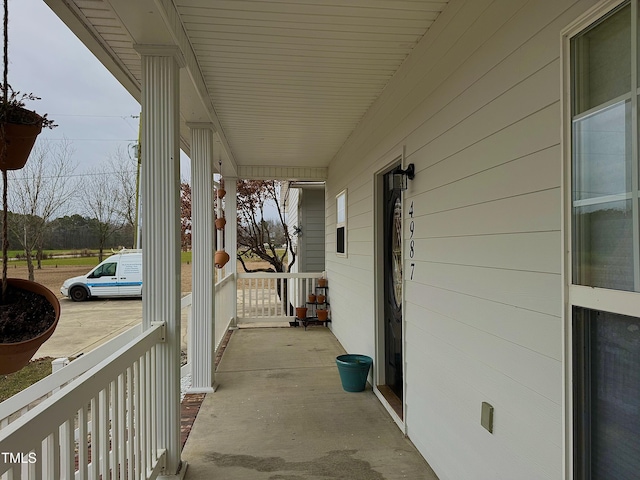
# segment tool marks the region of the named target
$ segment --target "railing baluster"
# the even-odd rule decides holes
[[[46,438],[40,442],[37,443],[36,448],[28,453],[34,453],[37,461],[32,463],[29,460],[26,466],[27,468],[27,473],[26,477],[31,480],[43,480],[43,466],[39,460],[45,458],[43,446],[44,442],[46,442]],[[47,480],[53,477],[46,476]]]
[[[109,456],[109,470],[111,473],[111,477],[117,478],[118,472],[119,455],[117,445],[118,447],[118,440],[120,437],[120,424],[118,402],[118,384],[117,378],[111,382],[111,386],[109,389],[109,402],[110,406],[109,413],[109,421],[111,445],[106,449]]]
[[[78,411],[78,429],[79,431],[78,442],[79,480],[87,480],[88,474],[88,448],[87,441],[88,443],[87,422],[87,406],[85,405]]]
[[[147,383],[148,379],[146,375],[146,355],[142,355],[140,358],[140,364],[139,368],[140,376],[140,385],[139,394],[140,398],[139,405],[139,431],[136,431],[136,437],[140,437],[139,442],[140,470],[138,475],[144,475],[147,469],[146,456],[147,439],[146,436],[147,429],[146,420],[146,399]]]
[[[156,355],[157,351],[157,347],[155,345],[150,352],[151,366],[150,364],[151,380],[151,397],[148,399],[151,403],[151,412],[150,416],[151,420],[151,450],[154,463],[157,459],[157,423],[155,420],[157,417],[157,404],[155,392],[157,391],[156,377],[155,373],[157,370],[157,359]]]
[[[262,314],[259,316],[263,317],[265,316],[264,309],[264,304],[265,290],[264,286],[269,284],[268,283],[269,281],[265,278],[263,278],[262,281],[262,299],[261,297],[262,303]]]
[[[110,394],[109,390],[110,382],[106,388],[99,393],[99,402],[100,406],[99,417],[100,429],[99,446],[99,471],[103,479],[107,479],[109,474],[110,464],[109,460],[110,454],[110,448],[111,438],[109,424],[109,404]]]
[[[126,422],[127,412],[127,408],[125,403],[127,398],[126,384],[125,380],[126,372],[118,375],[117,401],[118,423],[118,446],[117,450],[118,454],[116,465],[115,478],[120,478],[124,479],[126,475],[125,471],[126,459],[126,431],[127,427]],[[117,449],[113,449],[115,453]]]
[[[146,429],[145,430],[145,445],[146,465],[148,470],[153,465],[152,450],[152,424],[154,419],[151,416],[151,405],[154,394],[151,388],[152,380],[154,376],[151,370],[151,356],[150,352],[146,352],[145,355],[146,382],[145,389],[145,405],[144,409]]]
[[[101,429],[99,417],[100,406],[98,398],[94,397],[91,401],[90,417],[91,419],[91,440],[90,444],[91,446],[90,451],[91,459],[89,463],[90,467],[89,471],[91,479],[96,480],[98,479],[100,459],[100,452],[98,449],[100,442],[100,437]]]
[[[139,476],[141,460],[140,449],[140,438],[142,430],[140,424],[141,420],[140,409],[141,384],[140,373],[140,358],[134,363],[134,384],[135,384],[133,393],[135,402],[134,403],[134,426],[133,430],[134,452],[134,466],[132,476],[131,478],[135,478]]]
[[[126,431],[127,444],[125,461],[127,465],[127,479],[134,479],[134,462],[135,458],[134,453],[134,445],[133,434],[135,427],[135,411],[134,400],[135,396],[134,377],[134,367],[127,368],[127,393],[126,400],[127,406],[126,425],[127,433]]]
[[[74,416],[70,419],[67,419],[60,427],[61,459],[61,478],[68,480],[72,480],[75,476],[76,467],[75,466],[75,446],[76,444],[74,436]]]

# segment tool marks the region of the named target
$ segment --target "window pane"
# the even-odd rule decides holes
[[[573,200],[581,200],[615,194],[631,192],[631,151],[631,103],[627,101],[616,104],[574,122],[573,127],[573,143],[574,149],[573,174]]]
[[[345,193],[341,194],[337,197],[337,223],[344,223],[345,221]]]
[[[337,237],[336,252],[339,253],[345,253],[345,227],[338,227],[337,230]]]
[[[628,5],[603,20],[572,40],[573,73],[574,83],[573,110],[576,115],[631,91],[631,23],[630,6]]]
[[[634,290],[633,268],[632,209],[630,200],[577,207],[573,209],[574,233],[573,258],[573,284],[630,291]]]
[[[585,348],[576,350],[576,354],[587,357],[576,361],[583,366],[584,372],[577,372],[578,391],[583,393],[576,398],[576,422],[578,426],[578,442],[585,446],[584,458],[578,460],[592,475],[582,477],[594,480],[607,479],[636,479],[640,470],[640,374],[640,319],[611,313],[574,308],[574,324],[585,333]]]

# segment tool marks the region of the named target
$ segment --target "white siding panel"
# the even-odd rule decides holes
[[[560,361],[562,344],[560,340],[561,330],[561,321],[559,317],[526,310],[510,305],[436,287],[407,283],[407,296],[413,299],[412,303],[424,309],[426,316],[430,311],[462,323],[473,329],[485,332],[530,350]],[[417,325],[422,325],[423,316],[419,315],[415,318],[408,319]],[[550,335],[557,341],[549,341]]]
[[[407,157],[407,162],[414,162],[419,169],[414,182],[420,182],[422,189],[429,190],[507,163],[511,161],[539,153],[549,148],[559,144],[558,131],[554,127],[560,115],[559,103],[555,103],[511,125],[492,134],[481,142],[477,142],[442,159],[435,157],[429,149],[425,148]],[[556,165],[559,171],[558,153],[555,152]]]
[[[457,208],[434,213],[422,216],[414,224],[415,236],[422,239],[475,235],[488,235],[506,233],[541,232],[556,231],[560,223],[560,189],[557,188],[480,203],[462,208]]]
[[[418,437],[417,446],[427,452],[426,458],[433,466],[445,462],[450,466],[446,475],[439,478],[493,480],[559,478],[557,473],[561,465],[561,418],[559,405],[514,381],[506,375],[487,367],[453,346],[427,334],[424,330],[408,324],[407,334],[423,345],[423,353],[413,351],[407,354],[408,397],[407,416],[410,438]],[[494,433],[490,434],[480,426],[480,404],[485,400],[494,406]],[[483,464],[483,468],[474,470],[470,460]],[[426,409],[422,402],[414,404],[412,398],[425,399]],[[432,433],[427,437],[415,433],[426,430]],[[420,442],[428,439],[428,449]],[[420,368],[410,367],[420,361]]]
[[[559,250],[561,243],[561,237],[560,232],[541,232],[518,234],[473,236],[464,237],[421,239],[415,240],[415,251],[414,262],[428,262],[515,270],[535,272],[560,274]],[[555,255],[548,255],[555,250],[559,252]],[[427,264],[419,267],[430,268]]]
[[[406,427],[409,435],[442,480],[551,479],[562,478],[562,282],[561,192],[560,31],[593,4],[593,0],[487,1],[453,0],[390,82],[330,166],[328,180],[328,204],[341,189],[349,190],[349,258],[326,257],[330,284],[338,284],[337,304],[332,293],[333,329],[343,345],[363,347],[362,353],[375,355],[373,306],[357,312],[356,307],[375,304],[374,257],[374,176],[404,147],[405,163],[414,163],[417,173],[405,194],[406,207],[413,201],[414,218],[404,217],[404,301],[406,377]],[[496,410],[493,436],[480,426],[481,401],[489,401]],[[326,216],[327,225],[333,225],[336,219],[330,210]],[[409,258],[411,230],[413,234],[413,257]],[[413,280],[406,279],[413,266]]]
[[[485,331],[472,325],[476,320],[468,319],[469,323],[429,310],[424,289],[412,285],[407,289],[415,295],[420,293],[421,305],[406,302],[407,325],[411,324],[421,328],[431,336],[436,337],[438,342],[449,344],[461,354],[471,359],[482,359],[483,365],[508,377],[517,383],[557,404],[561,402],[561,370],[559,366],[559,360],[549,357]],[[464,373],[460,372],[461,377],[455,381],[462,386],[469,381]],[[556,319],[556,324],[560,325],[560,320]]]
[[[414,273],[414,282],[445,289],[545,314],[560,317],[561,313],[561,282],[560,275],[512,270],[505,270],[490,268],[439,263],[417,264]],[[410,266],[405,264],[406,272]]]

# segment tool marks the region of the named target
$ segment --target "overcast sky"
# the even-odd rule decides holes
[[[138,128],[139,104],[112,76],[93,55],[57,17],[42,0],[9,0],[9,83],[14,89],[24,93],[32,92],[43,99],[29,103],[26,107],[46,114],[60,126],[52,130],[44,129],[39,138],[47,138],[57,142],[64,136],[70,140],[75,150],[74,158],[78,164],[76,173],[80,174],[97,166],[120,148],[125,151],[138,140]],[[187,180],[190,173],[188,159],[182,154],[181,176]]]

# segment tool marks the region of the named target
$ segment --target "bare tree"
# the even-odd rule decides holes
[[[109,165],[114,177],[112,180],[117,183],[117,189],[115,192],[117,199],[116,211],[125,224],[130,226],[133,230],[136,226],[136,211],[137,205],[136,201],[137,193],[137,160],[130,157],[122,148],[118,148],[114,153],[109,156]]]
[[[248,180],[239,180],[237,186],[238,224],[237,238],[238,244],[238,257],[245,271],[265,271],[288,272],[295,262],[296,256],[291,247],[291,236],[287,226],[279,199],[279,187],[276,181]],[[248,253],[257,256],[272,266],[267,269],[248,270],[244,261],[244,256]],[[275,207],[277,219],[265,219],[265,205]],[[283,238],[287,248],[281,249]],[[287,250],[290,255],[287,259]]]
[[[99,261],[103,261],[103,253],[108,240],[113,234],[124,226],[125,221],[120,212],[120,203],[119,201],[121,185],[116,180],[116,176],[110,166],[102,166],[91,170],[87,176],[82,185],[84,207],[88,216],[96,220],[96,225],[99,247]]]
[[[60,143],[55,143],[45,139],[37,142],[31,154],[30,159],[22,170],[10,172],[14,186],[12,190],[10,203],[12,212],[19,214],[12,227],[17,237],[21,239],[20,243],[25,252],[30,280],[34,281],[34,270],[32,254],[34,249],[38,249],[38,268],[41,268],[42,246],[45,231],[49,221],[66,207],[74,192],[75,181],[72,176],[77,164],[72,160],[74,149],[70,141],[64,138]]]
[[[182,181],[180,187],[180,195],[181,205],[180,210],[181,232],[181,244],[183,251],[188,251],[191,246],[192,216],[191,187],[186,181]]]

